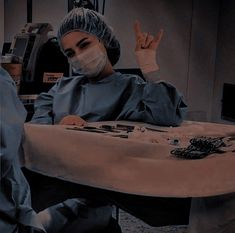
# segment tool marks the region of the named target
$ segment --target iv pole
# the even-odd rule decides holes
[[[32,23],[32,0],[27,0],[27,23]]]

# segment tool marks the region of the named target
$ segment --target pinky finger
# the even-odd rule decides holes
[[[163,36],[164,32],[163,28],[162,30],[161,28],[160,31],[159,31],[154,39],[154,41],[155,41],[157,46],[158,46]]]

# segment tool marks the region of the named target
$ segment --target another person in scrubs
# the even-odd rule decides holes
[[[23,125],[26,116],[26,112],[22,104],[18,98],[15,83],[8,73],[0,66],[0,138],[1,142],[0,147],[0,233],[20,233],[45,232],[45,231],[38,217],[31,206],[31,198],[29,186],[20,168],[19,153],[19,149],[22,137],[23,129]]]

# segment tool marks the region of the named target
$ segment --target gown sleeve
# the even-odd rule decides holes
[[[46,93],[41,93],[37,99],[35,100],[34,107],[34,114],[30,122],[30,123],[47,124],[53,124],[53,104],[54,94],[56,93],[57,87],[58,84],[56,84]]]
[[[158,82],[139,82],[137,79],[137,85],[132,85],[132,95],[126,103],[121,113],[118,118],[128,120],[139,121],[157,125],[168,126],[177,126],[181,124],[184,119],[186,114],[187,106],[184,101],[183,97],[175,87],[168,83],[162,81]]]

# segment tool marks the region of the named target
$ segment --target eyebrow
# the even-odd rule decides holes
[[[81,45],[86,39],[87,41],[88,37],[86,37],[82,39],[76,43],[77,48],[79,45],[80,47],[80,43]],[[68,48],[64,50],[65,53],[70,51],[73,49],[70,48]]]

